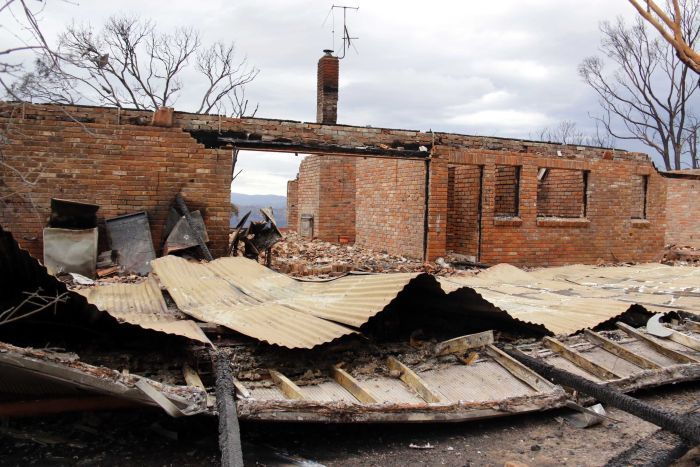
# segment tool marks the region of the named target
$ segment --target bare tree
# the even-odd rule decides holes
[[[39,0],[31,2],[27,0],[5,0],[0,3],[0,13],[6,36],[9,29],[8,24],[15,23],[19,31],[8,34],[11,37],[4,37],[2,42],[11,41],[15,43],[0,50],[0,85],[10,97],[16,97],[12,91],[12,82],[24,72],[23,59],[18,57],[23,52],[32,51],[30,52],[51,51],[39,27],[36,17],[37,10],[29,5],[33,3],[39,8],[43,8],[43,3]]]
[[[20,78],[25,71],[23,64],[27,53],[41,53],[48,57],[47,66],[51,63],[52,52],[39,26],[36,16],[45,5],[41,0],[5,0],[0,7],[0,20],[4,26],[2,42],[9,45],[0,51],[0,86],[11,99],[17,100],[21,99],[14,91],[13,82]],[[0,126],[0,209],[8,208],[8,202],[14,200],[28,207],[35,215],[39,216],[33,197],[33,190],[42,176],[40,164],[26,164],[35,168],[29,169],[16,167],[7,160],[6,149],[13,133],[12,119],[22,111],[22,103],[8,106],[5,123]]]
[[[530,137],[538,141],[549,142],[571,145],[582,145],[608,148],[613,147],[615,142],[613,137],[606,132],[601,132],[598,124],[596,124],[596,129],[595,134],[589,134],[578,129],[575,122],[568,120],[563,120],[558,125],[551,127],[544,127]]]
[[[159,33],[152,21],[124,16],[110,17],[99,32],[89,25],[71,25],[59,38],[56,54],[45,55],[39,60],[33,73],[25,75],[14,87],[15,93],[41,100],[42,98],[60,102],[78,102],[84,99],[103,104],[140,109],[152,109],[173,105],[185,86],[183,78],[192,64],[202,79],[188,83],[189,90],[205,85],[198,107],[190,110],[206,114],[214,110],[220,113],[241,116],[247,111],[247,101],[239,102],[240,96],[244,96],[244,87],[257,76],[258,70],[249,66],[245,57],[237,61],[234,45],[218,42],[208,47],[203,46],[197,31],[191,28],[178,28],[171,34]]]
[[[608,132],[617,139],[639,141],[655,151],[662,159],[666,170],[679,169],[686,165],[697,164],[697,153],[691,151],[694,146],[688,144],[695,121],[691,107],[696,98],[697,76],[675,55],[674,50],[667,42],[651,37],[642,19],[638,18],[629,29],[621,18],[614,23],[602,22],[601,27],[602,34],[601,51],[618,67],[612,74],[605,73],[603,60],[598,57],[588,57],[579,65],[579,75],[597,93],[603,114],[592,117]],[[684,36],[690,45],[695,44],[700,32],[698,0],[684,2]]]
[[[700,55],[694,49],[694,44],[690,42],[684,34],[684,27],[686,8],[685,1],[673,0],[670,6],[666,1],[666,11],[654,1],[650,0],[645,0],[641,2],[637,0],[628,0],[643,18],[657,30],[661,35],[675,50],[680,60],[697,73],[700,73]]]

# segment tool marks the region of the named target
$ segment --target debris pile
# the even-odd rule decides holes
[[[427,272],[441,276],[453,275],[456,271],[445,261],[440,259],[432,263],[377,251],[355,245],[339,245],[319,240],[312,240],[303,238],[295,232],[287,232],[282,240],[272,247],[272,268],[280,272],[296,277],[313,276],[321,278],[338,276],[351,271],[373,273],[418,272]]]
[[[691,265],[700,266],[700,249],[690,246],[672,245],[667,245],[664,250],[664,254],[662,262],[665,264],[674,265]]]

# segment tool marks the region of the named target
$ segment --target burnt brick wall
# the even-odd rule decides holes
[[[298,232],[299,219],[298,214],[298,179],[290,180],[287,183],[287,208],[286,212],[287,220],[287,229]]]
[[[433,145],[458,149],[484,150],[497,152],[531,154],[563,158],[621,160],[649,162],[646,154],[609,149],[482,136],[371,127],[258,118],[240,118],[179,112],[174,112],[174,126],[186,130],[203,130],[241,133],[262,141],[281,140],[310,144],[319,143],[346,146],[377,146],[417,148],[420,144],[429,148]],[[153,112],[118,108],[86,106],[32,105],[20,106],[8,103],[0,103],[0,115],[23,115],[25,119],[44,120],[77,120],[85,122],[124,125],[136,123],[148,124],[151,120]]]
[[[38,120],[25,118],[19,113],[0,118],[0,124],[9,141],[3,148],[4,161],[37,183],[28,190],[20,182],[15,172],[0,168],[0,178],[9,190],[22,190],[29,203],[15,195],[0,201],[0,223],[14,234],[18,241],[36,257],[42,258],[42,230],[49,216],[51,197],[82,201],[99,205],[99,220],[138,211],[147,211],[156,252],[161,248],[162,232],[169,209],[177,192],[181,189],[190,209],[202,209],[210,240],[210,247],[214,255],[224,255],[228,242],[230,208],[231,150],[207,150],[182,129],[100,123],[77,123],[70,120]],[[101,244],[106,247],[104,231],[101,230]]]
[[[321,160],[320,191],[319,209],[320,225],[318,232],[318,238],[330,242],[338,242],[340,236],[347,237],[349,242],[355,242],[356,188],[356,158],[345,156],[319,156]]]
[[[298,122],[273,119],[247,118],[242,119],[175,112],[175,127],[187,130],[226,131],[249,135],[253,139],[360,146],[416,147],[422,145],[432,149],[429,189],[431,204],[428,214],[428,257],[432,259],[444,255],[447,243],[448,163],[484,165],[484,216],[482,224],[482,262],[508,261],[517,264],[561,264],[602,260],[650,260],[663,243],[665,227],[666,182],[658,177],[646,155],[621,151],[468,135]],[[421,257],[422,251],[425,164],[422,160],[358,159],[357,163],[356,210],[357,242],[376,248]],[[47,126],[68,124],[71,119],[78,119],[87,127],[105,125],[112,131],[130,134],[132,130],[155,131],[159,134],[184,134],[176,129],[166,130],[135,126],[150,123],[152,112],[81,106],[22,106],[0,104],[0,117],[19,118]],[[589,170],[589,213],[586,219],[536,219],[537,186],[536,175],[538,167]],[[215,169],[230,179],[230,153],[204,150],[185,134],[186,140],[176,147],[193,156],[179,168],[178,181],[197,187],[201,182],[214,184],[202,196],[202,204],[220,205],[218,200],[211,200],[212,194],[226,198],[220,202],[228,210],[228,187],[211,177],[196,177],[198,158],[208,159],[219,153]],[[493,177],[496,165],[522,165],[520,219],[494,219]],[[647,220],[630,220],[632,191],[626,181],[632,175],[649,175]],[[149,158],[141,149],[153,147],[155,155],[164,143],[144,144],[139,140],[139,158]],[[375,170],[371,177],[360,170],[361,164],[372,170],[378,166],[388,171]],[[155,189],[152,171],[144,170],[151,190]],[[82,140],[75,147],[77,153],[91,143]],[[126,194],[133,203],[145,201],[133,199],[141,194]],[[401,174],[390,168],[398,165],[407,169]],[[76,170],[95,171],[97,166],[83,167]],[[302,184],[300,179],[299,194],[301,215]],[[362,217],[365,212],[375,217],[370,221]],[[24,233],[28,238],[36,234],[36,229]],[[383,188],[393,173],[395,181]],[[130,155],[120,148],[111,150]],[[41,145],[48,148],[48,141],[43,140]],[[150,165],[160,168],[160,161]],[[80,183],[90,177],[80,176]],[[119,141],[121,133],[112,137]],[[123,188],[115,193],[127,193]],[[377,194],[377,188],[387,189]]]
[[[301,215],[313,215],[313,236],[316,237],[321,221],[319,218],[319,204],[321,164],[321,156],[309,155],[304,158],[299,167],[298,184],[297,188],[298,192],[297,220],[296,224],[299,228],[301,234]]]
[[[622,161],[605,158],[593,160],[582,158],[544,157],[539,155],[496,151],[439,148],[440,158],[448,158],[451,164],[484,164],[481,253],[480,260],[487,264],[506,262],[518,265],[547,266],[577,263],[595,263],[599,261],[653,261],[660,257],[666,230],[666,180],[658,174],[649,162]],[[586,218],[542,218],[537,216],[537,174],[540,167],[581,171],[588,171],[588,208]],[[495,215],[496,165],[521,165],[519,218],[505,219]],[[647,219],[630,219],[633,204],[638,202],[638,192],[628,180],[641,175],[648,175]],[[442,207],[431,204],[431,208],[439,212]],[[435,244],[433,254],[439,253],[439,244]]]
[[[356,164],[356,244],[393,254],[398,254],[415,258],[423,258],[423,239],[425,188],[425,163],[420,160],[397,160],[370,158],[358,158]]]
[[[519,178],[520,166],[496,165],[495,170],[495,189],[494,212],[496,216],[509,217],[513,217],[518,216],[519,210]]]
[[[585,198],[584,171],[560,169],[546,169],[546,173],[542,179],[538,181],[537,190],[537,215],[543,217],[577,218],[584,216],[584,202]],[[637,197],[630,201],[631,205],[636,205]]]
[[[476,257],[478,249],[478,240],[481,167],[475,165],[448,166],[447,246],[447,250],[457,253]]]
[[[665,243],[700,248],[700,180],[694,179],[688,179],[666,178],[668,187],[666,208],[667,218],[667,226]]]
[[[648,176],[642,175],[634,175],[629,179],[630,189],[632,193],[630,217],[634,219],[642,219],[646,218],[646,205]]]
[[[319,59],[317,69],[317,122],[335,124],[337,119],[338,90],[339,84],[339,59],[329,54],[327,54]]]

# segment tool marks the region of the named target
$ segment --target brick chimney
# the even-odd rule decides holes
[[[323,55],[318,62],[317,85],[317,123],[335,124],[337,120],[338,85],[339,79],[339,59],[331,54],[334,51],[325,49]]]

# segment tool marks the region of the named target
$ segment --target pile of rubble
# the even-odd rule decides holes
[[[691,265],[700,266],[700,249],[690,246],[684,245],[686,246],[672,244],[665,247],[662,261],[664,264],[675,265]]]
[[[321,278],[338,276],[351,271],[358,272],[378,273],[401,272],[427,272],[442,276],[455,274],[455,269],[443,259],[439,259],[435,262],[426,262],[364,248],[356,245],[339,245],[318,240],[305,239],[295,232],[286,232],[282,240],[272,247],[272,268],[280,272],[296,277],[312,276]]]

